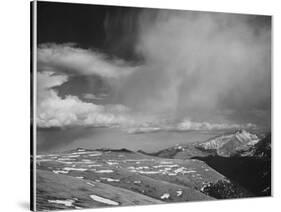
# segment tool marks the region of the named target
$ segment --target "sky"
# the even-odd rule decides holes
[[[71,137],[84,137],[78,129],[96,128],[119,129],[129,134],[159,132],[180,132],[194,130],[216,130],[245,128],[252,129],[265,128],[270,129],[271,117],[271,16],[266,16],[155,9],[42,2],[38,2],[37,93],[37,126],[39,132],[43,132],[40,137],[46,147],[48,132],[67,131],[74,129]]]

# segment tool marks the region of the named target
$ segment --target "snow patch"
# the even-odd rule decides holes
[[[180,190],[176,191],[177,195],[177,196],[181,196],[183,193],[183,191]]]
[[[59,158],[58,161],[69,161],[74,159],[66,157],[64,158]]]
[[[65,199],[67,200],[48,200],[49,204],[50,203],[62,204],[68,207],[71,207],[72,205],[75,201],[70,199]]]
[[[85,171],[88,169],[83,168],[79,168],[67,167],[62,168],[67,171]]]
[[[155,168],[169,167],[171,168],[172,167],[177,167],[180,165],[174,164],[164,164],[160,165],[152,166]]]
[[[88,182],[86,183],[89,185],[95,187],[95,184]]]
[[[119,163],[115,162],[105,162],[109,165],[119,165]]]
[[[58,170],[53,170],[52,172],[56,174],[68,174],[68,171]]]
[[[144,174],[158,174],[161,172],[157,171],[140,171],[137,173]]]
[[[99,178],[105,180],[108,182],[119,182],[120,180],[120,179],[106,178]]]
[[[188,170],[184,167],[180,167],[182,168],[179,168],[173,171],[177,174],[179,173],[183,174],[193,173],[197,172],[193,170]]]
[[[80,152],[74,152],[71,154],[75,155],[79,155],[88,154],[91,152],[87,152],[84,151]]]
[[[167,199],[171,196],[170,195],[169,193],[165,193],[159,198],[163,199]]]
[[[177,174],[175,173],[168,173],[169,176],[175,176]]]
[[[90,199],[91,198],[95,201],[97,201],[105,204],[112,205],[119,205],[119,203],[112,200],[108,199],[95,195],[90,195]]]
[[[94,171],[97,173],[113,173],[113,170],[96,170],[98,171]]]
[[[67,155],[68,158],[75,158],[80,157],[80,155]]]
[[[103,154],[99,153],[95,153],[93,154],[89,154],[89,156],[93,157],[97,156],[101,156]]]

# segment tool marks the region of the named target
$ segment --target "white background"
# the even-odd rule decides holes
[[[0,27],[0,49],[1,53],[0,64],[0,113],[0,166],[0,211],[28,211],[29,203],[29,128],[30,124],[29,115],[30,106],[29,102],[30,64],[29,35],[30,37],[29,12],[29,1],[25,0],[2,0],[0,8]],[[280,102],[281,82],[280,75],[281,43],[280,45],[281,34],[280,30],[281,24],[281,7],[277,0],[252,0],[187,0],[183,1],[177,0],[138,0],[132,1],[126,0],[72,0],[72,2],[77,2],[134,6],[196,10],[228,12],[260,14],[273,15],[273,70],[272,74],[273,96],[273,151],[274,155],[273,186],[273,198],[257,198],[251,199],[188,203],[158,205],[150,206],[126,207],[99,209],[90,209],[85,211],[105,211],[127,212],[131,211],[140,212],[144,210],[149,211],[194,211],[198,212],[203,211],[223,211],[234,212],[247,210],[256,211],[275,211],[281,202],[280,194],[281,186],[281,178],[280,173],[281,163],[280,156],[281,150],[280,145],[281,141],[280,136],[280,120],[281,106]]]

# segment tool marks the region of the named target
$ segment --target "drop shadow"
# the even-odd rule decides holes
[[[25,209],[23,210],[28,210],[29,212],[30,208],[30,203],[28,202],[19,202],[18,204],[20,208]]]

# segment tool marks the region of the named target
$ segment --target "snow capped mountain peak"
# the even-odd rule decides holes
[[[229,156],[234,154],[239,150],[252,146],[259,142],[260,140],[257,135],[253,134],[249,132],[244,129],[240,129],[234,133],[226,135],[219,136],[208,140],[207,141],[202,143],[197,146],[199,148],[206,151],[213,151],[217,154],[221,156]]]
[[[236,139],[240,141],[242,143],[248,143],[249,145],[253,145],[257,143],[260,139],[257,136],[257,135],[251,133],[243,129],[238,131],[235,134]]]

